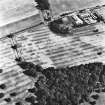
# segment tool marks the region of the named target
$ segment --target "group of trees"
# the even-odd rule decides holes
[[[104,64],[98,62],[94,63],[90,63],[88,64],[71,67],[60,68],[56,68],[50,67],[46,69],[42,69],[41,66],[37,65],[35,65],[32,63],[29,62],[25,63],[26,62],[22,63],[24,64],[20,63],[19,66],[27,71],[27,73],[25,72],[23,72],[24,74],[35,78],[36,76],[37,78],[36,74],[40,73],[41,74],[38,78],[37,82],[35,82],[35,85],[36,91],[33,92],[33,94],[37,96],[37,99],[38,103],[33,104],[36,105],[77,105],[82,102],[78,99],[81,99],[81,97],[83,101],[89,101],[88,97],[91,92],[96,88],[99,88],[97,84],[98,83],[100,83],[101,86],[104,86],[105,84],[105,65],[102,65]]]
[[[35,1],[37,4],[36,8],[40,10],[49,10],[50,9],[50,5],[48,0],[35,0]]]
[[[69,27],[66,25],[64,25],[63,21],[62,23],[62,19],[57,19],[59,20],[55,20],[51,22],[49,22],[48,26],[51,31],[58,34],[68,34],[70,31]]]

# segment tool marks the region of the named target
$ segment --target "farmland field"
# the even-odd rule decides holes
[[[34,63],[35,64],[39,64],[43,67],[47,67],[54,66],[58,67],[65,66],[75,66],[81,64],[85,64],[91,62],[101,62],[105,63],[105,24],[102,22],[75,29],[73,33],[73,35],[69,34],[65,36],[59,35],[56,34],[50,31],[48,27],[42,24],[38,24],[42,21],[41,20],[38,12],[34,6],[33,1],[27,0],[23,2],[22,1],[24,0],[16,0],[16,3],[12,0],[1,0],[0,3],[0,35],[0,69],[3,69],[3,73],[0,74],[0,84],[5,83],[7,87],[4,91],[0,89],[0,92],[4,92],[5,93],[5,97],[0,99],[0,105],[15,105],[14,102],[21,101],[25,104],[22,105],[28,105],[23,99],[30,94],[27,93],[27,88],[29,88],[33,86],[33,80],[22,73],[22,69],[18,66],[15,60],[16,54],[16,53],[11,47],[12,43],[10,38],[5,37],[6,35],[12,33],[10,32],[18,32],[16,33],[14,35],[14,41],[18,46],[19,56],[23,57],[26,61],[29,61]],[[104,0],[72,0],[57,0],[56,2],[52,2],[56,0],[51,0],[52,9],[54,14],[57,14],[66,10],[71,10],[71,11],[80,9],[81,8],[85,8],[89,6],[92,6],[104,4]],[[10,93],[15,91],[19,94],[9,103],[7,103],[2,99],[7,98],[8,98]],[[92,31],[95,29],[99,29],[99,32],[95,33]],[[105,9],[103,9],[103,14],[105,14]],[[30,26],[34,26],[32,27],[30,29]]]

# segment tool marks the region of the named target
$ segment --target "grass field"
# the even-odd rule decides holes
[[[104,0],[50,0],[53,13],[54,14],[59,14],[61,12],[65,12],[63,11],[70,10],[71,11],[80,9],[85,8],[86,8],[98,5],[104,4],[105,2]]]

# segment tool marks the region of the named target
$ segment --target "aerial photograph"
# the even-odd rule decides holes
[[[105,0],[0,0],[0,105],[105,105]]]

